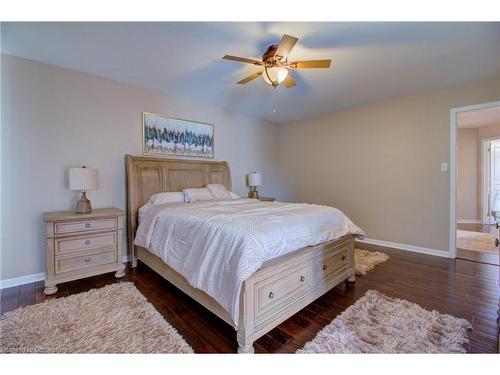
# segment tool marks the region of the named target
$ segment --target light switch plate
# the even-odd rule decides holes
[[[448,171],[448,163],[444,162],[442,163],[441,164],[441,171],[444,172]]]

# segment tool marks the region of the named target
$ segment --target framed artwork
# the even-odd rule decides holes
[[[214,126],[210,124],[168,117],[159,114],[147,112],[143,112],[143,153],[146,155],[154,155],[161,156],[165,155],[184,156],[214,158]]]

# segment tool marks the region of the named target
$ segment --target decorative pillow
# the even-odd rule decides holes
[[[222,200],[226,200],[233,199],[230,193],[223,184],[209,184],[208,183],[207,188],[213,196],[215,199]]]
[[[186,189],[183,189],[183,193],[185,194],[185,198],[186,202],[192,203],[198,201],[207,201],[214,200],[214,197],[207,188],[190,188]]]

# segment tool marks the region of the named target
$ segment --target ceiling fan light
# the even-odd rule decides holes
[[[288,74],[288,69],[281,67],[268,67],[270,68],[265,68],[265,70],[262,75],[262,76],[267,83],[273,86],[279,84],[285,80]]]

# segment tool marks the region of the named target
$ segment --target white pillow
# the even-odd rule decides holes
[[[161,192],[163,193],[158,193],[151,196],[147,203],[138,209],[139,222],[141,222],[147,210],[154,205],[173,203],[185,203],[184,196],[184,192]]]
[[[149,202],[153,205],[163,204],[170,203],[183,203],[184,201],[184,193],[182,192],[161,192],[163,193],[158,193],[151,196],[149,200]]]
[[[183,193],[185,194],[185,198],[186,202],[192,203],[198,201],[209,201],[214,200],[214,197],[207,188],[190,188],[186,189],[183,189]]]
[[[222,200],[228,200],[233,199],[230,193],[223,184],[209,184],[208,183],[207,188],[214,197],[215,199]]]

